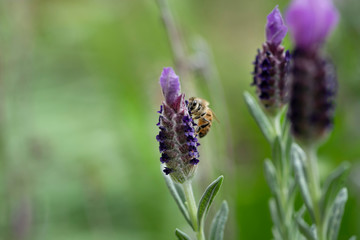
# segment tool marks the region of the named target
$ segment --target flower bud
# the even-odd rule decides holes
[[[164,68],[160,78],[160,82],[165,100],[161,106],[159,113],[160,113],[158,124],[160,131],[156,138],[159,143],[159,150],[161,154],[160,161],[167,166],[163,170],[166,175],[170,174],[173,180],[179,183],[182,183],[192,178],[195,172],[198,161],[199,154],[197,150],[198,142],[195,133],[193,120],[189,114],[186,102],[184,99],[184,94],[181,94],[179,78],[175,73],[172,68]]]

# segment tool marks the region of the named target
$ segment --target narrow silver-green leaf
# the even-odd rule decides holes
[[[335,171],[331,173],[329,177],[325,181],[323,189],[320,203],[322,214],[322,216],[324,216],[327,210],[328,207],[329,209],[328,203],[333,201],[333,200],[341,187],[343,186],[343,182],[347,174],[350,167],[350,164],[347,162],[343,162]]]
[[[349,240],[356,240],[358,238],[356,236],[352,236]]]
[[[307,238],[305,239],[311,240],[315,240],[317,239],[316,234],[312,229],[303,219],[303,215],[305,211],[305,207],[303,206],[296,214],[295,218],[298,228],[302,234]]]
[[[272,232],[274,239],[279,240],[283,240],[283,238],[279,232],[278,228],[274,227],[272,227]]]
[[[184,217],[190,226],[193,228],[192,222],[191,222],[188,211],[185,205],[185,198],[180,196],[184,196],[183,190],[179,187],[177,187],[170,177],[166,175],[163,175],[167,186],[170,192],[179,208]]]
[[[177,236],[178,240],[191,240],[191,238],[185,233],[180,230],[181,229],[176,229],[175,234]]]
[[[223,240],[224,231],[228,216],[229,210],[228,205],[226,201],[223,201],[219,210],[215,216],[212,222],[210,230],[210,240]]]
[[[276,137],[275,138],[272,147],[272,159],[277,167],[277,169],[283,172],[284,169],[283,156],[281,142],[280,138],[278,136]]]
[[[286,110],[283,114],[282,112],[282,116],[284,116],[284,119],[281,127],[282,131],[282,139],[286,139],[291,136],[290,131],[290,122],[286,116]]]
[[[292,153],[291,155],[295,173],[296,180],[299,186],[302,197],[310,215],[311,216],[313,221],[315,222],[315,215],[313,210],[313,206],[308,186],[305,176],[303,164],[301,159],[300,156],[295,148],[292,148]]]
[[[331,240],[336,240],[338,236],[338,233],[340,228],[341,222],[345,207],[348,197],[347,189],[346,188],[342,188],[338,193],[333,203],[331,208],[329,209],[330,213],[330,215],[328,219],[327,230],[328,239]]]
[[[297,156],[302,162],[303,164],[306,160],[306,154],[302,148],[297,144],[296,143],[292,143],[291,148],[291,155],[294,154],[298,155]]]
[[[218,192],[221,186],[223,180],[223,176],[220,176],[208,186],[201,198],[199,203],[197,215],[198,220],[198,224],[201,228],[203,220],[205,217],[212,203],[214,198]]]
[[[315,224],[312,224],[310,228],[312,232],[315,237],[315,239],[318,239],[317,232],[317,228]]]
[[[282,230],[282,223],[281,218],[280,218],[278,209],[276,201],[274,198],[271,198],[269,201],[269,207],[272,220],[274,225],[273,230],[277,230],[276,231],[279,235],[283,235]]]
[[[275,195],[277,198],[279,194],[279,189],[278,184],[276,178],[276,170],[271,160],[267,159],[264,162],[264,166],[265,176],[268,184],[273,195]]]
[[[301,218],[296,218],[297,225],[299,230],[300,230],[301,234],[302,234],[307,238],[305,239],[312,240],[317,240],[316,235],[314,235],[314,232],[308,224]]]
[[[182,185],[175,183],[174,184],[175,188],[182,202],[185,204],[186,200],[185,194],[183,189]],[[171,177],[170,178],[171,180]]]
[[[260,106],[254,98],[248,92],[244,92],[244,98],[248,108],[251,114],[257,123],[260,129],[265,137],[269,143],[272,143],[275,135],[275,132],[271,123],[267,116],[265,114]]]
[[[297,185],[295,179],[292,178],[288,180],[289,182],[288,198],[290,199],[295,198]]]

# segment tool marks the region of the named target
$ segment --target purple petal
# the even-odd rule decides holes
[[[282,16],[278,8],[278,6],[276,6],[271,13],[267,16],[266,35],[267,42],[274,45],[280,45],[287,32],[287,28],[284,23]]]
[[[286,14],[286,20],[293,38],[297,47],[304,48],[312,48],[317,47],[325,42],[326,38],[332,31],[337,24],[339,16],[338,13],[331,0],[293,0]]]
[[[189,163],[195,165],[197,165],[199,162],[199,160],[195,158],[192,159],[192,161],[191,159]]]
[[[171,67],[166,67],[168,68],[164,68],[160,77],[160,83],[164,97],[165,97],[165,101],[169,106],[173,107],[176,102],[179,98],[181,94],[179,78]]]
[[[174,171],[173,169],[166,167],[163,169],[163,172],[167,175],[168,175]]]

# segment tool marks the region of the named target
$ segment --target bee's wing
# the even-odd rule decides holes
[[[219,120],[212,109],[210,109],[214,117],[219,124],[220,122]]]

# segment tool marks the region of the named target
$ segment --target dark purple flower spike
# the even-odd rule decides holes
[[[167,166],[163,170],[166,175],[170,174],[173,180],[179,183],[183,183],[193,177],[198,161],[199,154],[197,150],[198,143],[195,133],[193,120],[190,115],[184,98],[184,94],[181,94],[179,78],[175,73],[172,68],[168,67],[169,68],[164,68],[160,78],[160,83],[165,100],[161,106],[159,113],[160,113],[159,122],[158,124],[160,131],[156,138],[159,143],[159,148],[161,155],[160,161]]]
[[[281,14],[277,6],[276,6],[267,18],[266,31],[266,41],[263,45],[261,51],[259,50],[254,62],[253,83],[251,84],[257,86],[257,94],[264,107],[270,112],[275,112],[283,106],[287,101],[288,82],[287,79],[288,68],[290,59],[290,55],[288,51],[284,52],[284,48],[281,43],[287,32],[287,28],[284,24]]]
[[[328,132],[332,129],[335,105],[334,101],[337,89],[337,82],[335,70],[333,65],[319,53],[313,51],[309,52],[298,49],[293,52],[292,78],[291,99],[290,99],[288,115],[291,125],[293,135],[299,140],[304,143],[311,143],[326,136]]]
[[[293,61],[290,73],[292,85],[288,116],[292,124],[292,131],[295,137],[302,142],[311,144],[315,141],[322,139],[331,129],[333,124],[334,110],[334,101],[337,87],[336,72],[333,65],[324,55],[321,48],[327,37],[335,26],[338,20],[338,14],[331,1],[332,0],[293,0],[287,12],[286,17],[293,38],[295,43],[295,49],[293,53],[292,60]]]

